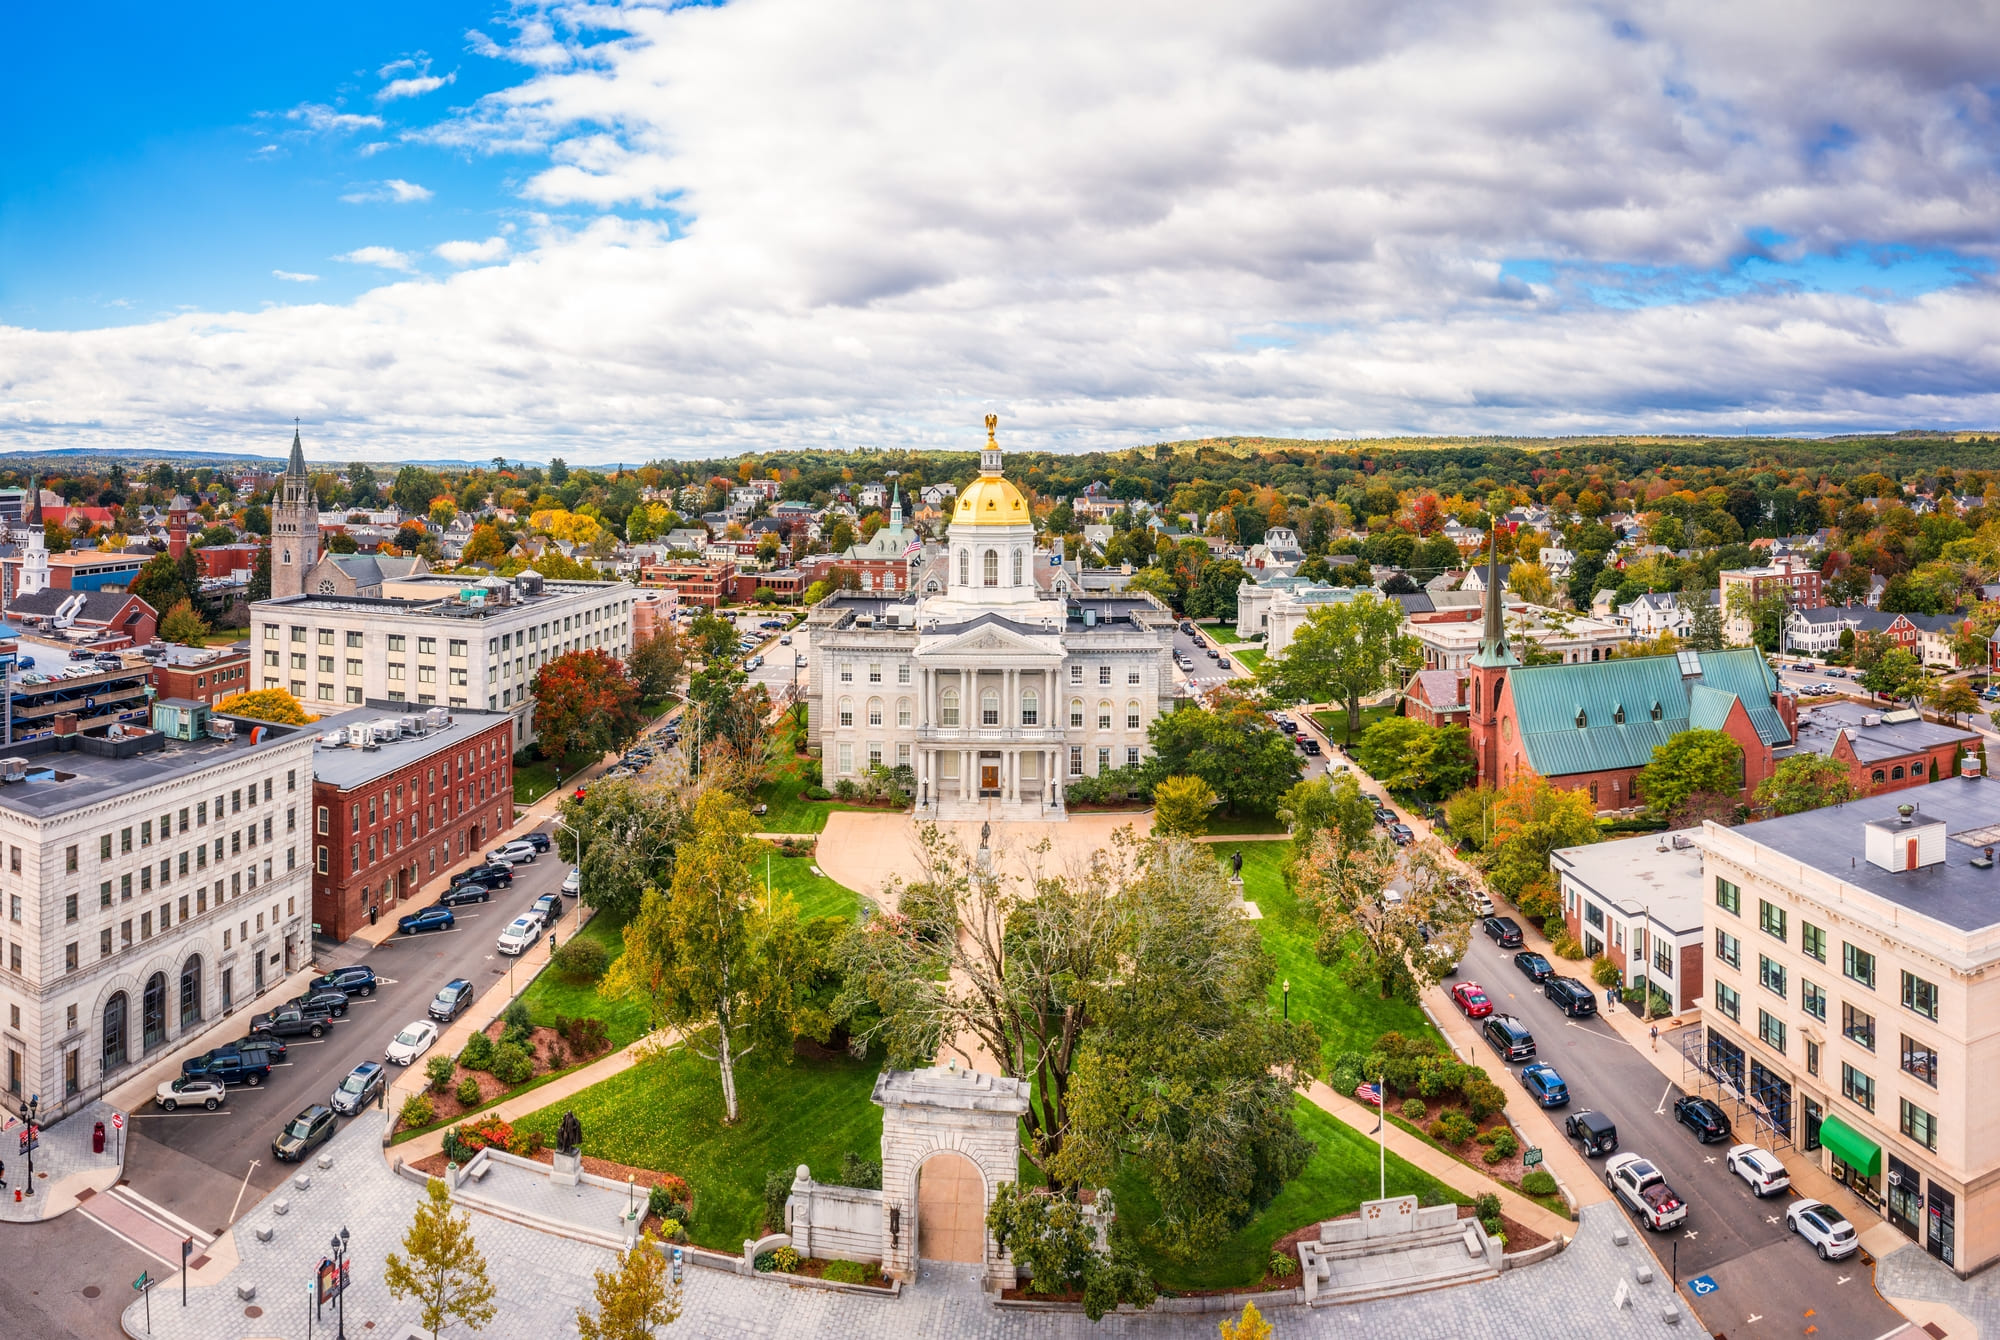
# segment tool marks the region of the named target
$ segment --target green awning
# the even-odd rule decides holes
[[[1857,1132],[1834,1114],[1823,1118],[1819,1132],[1821,1143],[1851,1168],[1868,1178],[1876,1176],[1881,1170],[1881,1148]]]

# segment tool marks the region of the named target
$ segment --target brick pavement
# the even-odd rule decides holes
[[[26,1186],[28,1160],[18,1152],[22,1125],[0,1134],[0,1159],[5,1159],[5,1188],[0,1193],[0,1222],[32,1222],[53,1218],[77,1206],[79,1192],[107,1190],[121,1175],[119,1134],[110,1125],[114,1109],[108,1102],[99,1101],[41,1131],[35,1155],[35,1194],[16,1201],[15,1194]],[[102,1121],[106,1126],[107,1139],[104,1153],[93,1153],[91,1147],[95,1123]]]
[[[313,1183],[303,1191],[287,1183],[250,1209],[230,1236],[240,1259],[226,1275],[194,1284],[185,1311],[179,1305],[178,1281],[169,1275],[151,1300],[152,1335],[162,1340],[205,1340],[217,1336],[305,1336],[312,1275],[333,1233],[349,1228],[354,1284],[347,1303],[350,1333],[399,1337],[416,1320],[414,1303],[392,1301],[380,1282],[385,1254],[395,1248],[422,1193],[417,1185],[394,1174],[374,1153],[380,1117],[356,1120],[327,1147],[331,1169],[305,1165]],[[1613,1207],[1587,1206],[1571,1247],[1550,1260],[1485,1283],[1365,1304],[1317,1309],[1273,1307],[1270,1314],[1281,1336],[1417,1335],[1445,1340],[1543,1340],[1554,1318],[1577,1333],[1629,1337],[1696,1336],[1696,1325],[1657,1274],[1650,1284],[1630,1284],[1635,1305],[1619,1312],[1613,1292],[1650,1258]],[[996,1308],[977,1292],[977,1268],[934,1265],[899,1299],[856,1296],[690,1267],[684,1315],[669,1333],[698,1337],[906,1335],[964,1340],[1031,1340],[1106,1335],[1213,1340],[1217,1314],[1116,1315],[1094,1326],[1078,1313],[1027,1312]],[[498,1291],[499,1317],[480,1334],[493,1340],[540,1340],[573,1332],[575,1309],[589,1301],[593,1272],[611,1261],[609,1251],[474,1212],[474,1231]],[[127,1335],[144,1336],[145,1304],[135,1299],[122,1318]],[[257,1242],[255,1229],[274,1227],[273,1241]],[[1670,1306],[1682,1320],[1676,1327],[1661,1320]],[[255,1300],[240,1299],[238,1288],[255,1285]],[[1629,1242],[1615,1246],[1612,1235],[1623,1228]],[[290,1202],[287,1214],[274,1213],[279,1200]]]

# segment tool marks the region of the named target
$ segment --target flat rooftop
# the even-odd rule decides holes
[[[0,785],[0,808],[40,822],[129,793],[135,793],[197,771],[221,765],[239,766],[288,742],[296,742],[300,727],[275,726],[246,718],[229,717],[238,724],[234,740],[205,739],[193,742],[166,740],[163,748],[152,749],[127,758],[104,757],[76,750],[27,754],[28,781]],[[260,740],[251,742],[252,727],[265,727]],[[13,752],[0,746],[0,756]]]
[[[1730,836],[1752,842],[1965,933],[2000,924],[2000,869],[1980,870],[1969,863],[1988,846],[2000,847],[2000,780],[1952,777],[1927,785],[1750,824],[1731,831]],[[1864,853],[1865,829],[1872,820],[1897,824],[1899,805],[1917,805],[1916,822],[1943,820],[1947,830],[1944,864],[1895,873],[1869,863]]]
[[[1799,713],[1798,749],[1824,755],[1831,754],[1841,733],[1845,731],[1856,756],[1863,763],[1902,757],[1930,748],[1961,743],[1977,745],[1978,733],[1930,721],[1908,710],[1883,712],[1850,700],[1838,700],[1806,708]]]
[[[1616,908],[1626,915],[1648,914],[1652,921],[1677,932],[1699,930],[1703,922],[1703,849],[1688,839],[1695,830],[1683,829],[1558,850],[1553,856],[1604,905]]]
[[[501,721],[511,721],[511,713],[481,709],[451,708],[447,726],[383,743],[373,750],[346,745],[316,745],[313,755],[313,777],[343,790],[365,785],[457,744]],[[363,707],[323,718],[305,729],[323,737],[340,728],[415,715],[421,717],[429,708],[373,699]]]

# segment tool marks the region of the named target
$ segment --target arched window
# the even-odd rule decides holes
[[[996,689],[986,689],[981,696],[981,726],[996,727],[1001,725],[1000,710],[1000,694]]]
[[[1479,681],[1475,679],[1472,683],[1471,688],[1471,706],[1474,712],[1478,712],[1480,708],[1480,685]]]
[[[1112,727],[1113,709],[1110,701],[1104,700],[1099,703],[1097,714],[1097,730],[1102,731],[1109,731]]]
[[[106,1003],[103,1011],[101,1061],[102,1070],[107,1073],[129,1062],[127,1031],[129,1003],[126,993],[121,991],[113,995]]]
[[[897,710],[897,726],[902,727],[909,727],[912,722],[912,710],[911,699],[901,697],[898,701]]]
[[[191,956],[181,971],[179,989],[179,1009],[180,1027],[183,1031],[200,1021],[202,1014],[202,963],[199,955]]]
[[[1894,765],[1890,771],[1890,780],[1903,780],[1905,776],[1905,771],[1903,765]]]
[[[878,698],[870,698],[867,704],[867,712],[868,724],[872,727],[880,727],[883,723],[883,701]]]
[[[166,1014],[167,988],[164,973],[155,973],[146,982],[142,997],[142,1050],[149,1053],[166,1041]]]
[[[1039,694],[1034,688],[1024,689],[1021,698],[1021,725],[1026,726],[1034,726],[1038,724],[1039,714]]]
[[[1138,700],[1132,700],[1127,703],[1126,720],[1126,729],[1131,732],[1140,729],[1141,715],[1141,708]]]
[[[997,550],[989,549],[984,552],[982,563],[983,567],[983,585],[987,587],[997,587],[999,583],[999,556]]]
[[[838,711],[838,721],[840,726],[846,727],[854,725],[852,699],[843,697],[839,702]]]
[[[1081,699],[1073,699],[1070,705],[1070,727],[1081,729],[1084,725],[1084,705]]]
[[[1012,551],[1012,573],[1011,584],[1015,586],[1021,585],[1023,580],[1023,555],[1021,550],[1017,548]]]
[[[959,553],[958,574],[958,582],[961,587],[970,586],[969,569],[969,550],[961,549]]]
[[[1872,781],[1875,783],[1881,783],[1886,779],[1883,770],[1879,769],[1875,769],[1872,773]]]
[[[947,727],[955,727],[959,726],[959,691],[955,688],[947,688],[942,691],[940,702],[940,725]]]

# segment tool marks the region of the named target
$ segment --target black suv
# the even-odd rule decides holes
[[[336,1124],[335,1114],[330,1108],[316,1104],[301,1111],[273,1141],[271,1150],[278,1161],[300,1161],[314,1148],[330,1139],[335,1132]]]
[[[1564,1123],[1565,1133],[1579,1141],[1585,1158],[1617,1152],[1618,1144],[1616,1126],[1606,1115],[1590,1109],[1580,1109],[1568,1115]]]
[[[448,1024],[470,1007],[476,990],[468,979],[455,979],[440,990],[429,1007],[428,1013],[430,1018],[442,1024]]]
[[[447,907],[457,906],[466,903],[490,901],[492,890],[481,883],[455,883],[438,898],[438,904]]]
[[[306,1010],[323,1010],[335,1017],[345,1016],[350,999],[346,992],[333,988],[322,988],[292,998],[288,1005]]]
[[[1484,932],[1502,948],[1520,948],[1523,944],[1523,933],[1521,927],[1510,916],[1494,916],[1483,919],[1482,927]]]
[[[376,985],[376,978],[372,969],[364,964],[356,964],[335,969],[312,980],[309,985],[309,993],[331,989],[363,997],[371,995]]]
[[[1528,1060],[1536,1056],[1536,1044],[1528,1028],[1517,1019],[1509,1015],[1495,1014],[1486,1019],[1483,1031],[1486,1040],[1508,1061]]]
[[[182,1063],[183,1077],[213,1079],[226,1085],[240,1083],[254,1088],[269,1076],[271,1066],[278,1057],[272,1051],[251,1046],[248,1039],[245,1043],[216,1048],[198,1057],[189,1058]]]
[[[1733,1136],[1728,1116],[1712,1101],[1702,1096],[1690,1095],[1677,1100],[1674,1106],[1675,1119],[1691,1129],[1700,1143],[1706,1144],[1729,1140]]]
[[[552,846],[550,837],[545,833],[537,831],[524,834],[520,840],[526,841],[536,849],[538,853],[546,853],[550,851]],[[633,750],[633,755],[643,755],[650,758],[650,752],[643,750]]]
[[[490,863],[470,868],[453,877],[452,884],[457,885],[471,883],[494,889],[510,887],[514,879],[512,867],[504,863]]]
[[[1559,1006],[1568,1017],[1594,1015],[1597,1010],[1594,991],[1585,984],[1573,978],[1551,975],[1543,980],[1544,995]]]

